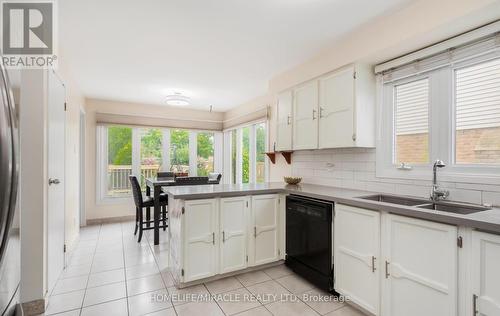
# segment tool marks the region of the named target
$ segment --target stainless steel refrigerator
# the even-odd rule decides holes
[[[19,228],[19,217],[15,216],[16,210],[16,202],[18,182],[18,173],[19,169],[18,164],[19,153],[18,148],[18,121],[16,108],[7,74],[4,68],[0,64],[0,177],[0,315],[12,315],[15,311],[19,296],[20,270],[20,251]]]

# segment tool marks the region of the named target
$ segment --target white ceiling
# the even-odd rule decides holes
[[[406,4],[411,0],[146,0],[59,0],[59,46],[77,83],[87,97],[156,104],[165,104],[165,96],[177,91],[191,97],[193,101],[192,108],[206,109],[212,104],[215,110],[224,111],[266,93],[268,80],[273,76],[308,59],[349,31],[375,17]]]

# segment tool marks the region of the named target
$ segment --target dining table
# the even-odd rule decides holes
[[[160,219],[161,208],[160,205],[160,195],[162,192],[161,188],[165,186],[172,186],[176,185],[175,179],[171,178],[160,178],[155,177],[151,178],[146,178],[146,195],[151,197],[151,190],[154,194],[152,195],[154,203],[153,211],[154,239],[154,245],[159,245]],[[150,222],[150,213],[149,210],[146,214],[146,220]]]

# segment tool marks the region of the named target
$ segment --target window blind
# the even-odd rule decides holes
[[[460,69],[457,69],[455,73],[456,123],[456,129],[461,130],[483,128],[500,127],[500,56],[499,58]]]
[[[492,34],[455,47],[452,47],[429,56],[413,60],[399,66],[392,68],[387,68],[382,65],[376,66],[376,73],[382,76],[382,81],[385,83],[432,71],[474,58],[484,55],[491,54],[500,56],[500,31]]]
[[[395,121],[396,135],[404,135],[424,133],[428,133],[429,117],[429,94],[428,79],[424,79],[415,81],[396,86],[395,91]]]

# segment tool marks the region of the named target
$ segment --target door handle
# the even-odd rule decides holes
[[[60,180],[56,178],[55,179],[51,178],[49,178],[48,184],[50,185],[54,184],[58,185],[56,184],[60,184]]]
[[[225,233],[226,232],[222,231],[222,241],[225,242]]]
[[[257,236],[257,228],[258,227],[254,226],[254,238],[258,237]]]
[[[387,279],[390,275],[388,271],[389,266],[389,262],[387,261],[385,261],[385,278]]]
[[[215,244],[215,232],[213,232],[212,235],[212,242],[214,246]]]
[[[375,263],[376,257],[374,256],[372,256],[372,272],[374,273],[376,270]]]
[[[473,316],[477,315],[478,313],[477,306],[477,302],[478,296],[475,294],[473,294]]]
[[[312,119],[315,120],[316,118],[316,114],[317,110],[315,109],[313,109],[312,112]]]
[[[324,109],[325,108],[321,107],[319,109],[319,118],[323,118],[323,113]]]
[[[287,125],[290,125],[291,123],[291,115],[288,115],[287,118]]]

